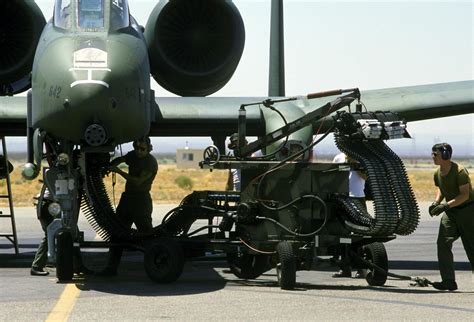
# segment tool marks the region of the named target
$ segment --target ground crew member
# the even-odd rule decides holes
[[[46,186],[43,186],[42,190],[37,199],[36,209],[38,219],[45,234],[41,242],[40,243],[31,266],[30,275],[35,276],[46,276],[50,273],[44,269],[47,263],[48,255],[47,228],[53,221],[54,217],[49,213],[48,206],[54,201],[52,196]],[[78,274],[93,275],[93,271],[84,266],[81,254],[79,247],[74,247],[73,252],[73,262],[74,272]]]
[[[471,269],[474,270],[474,194],[468,172],[465,168],[451,161],[452,151],[452,147],[446,143],[435,144],[432,148],[432,158],[435,165],[440,165],[434,174],[434,182],[436,187],[436,195],[435,200],[429,208],[429,212],[431,216],[437,216],[444,212],[441,219],[437,243],[437,247],[439,267],[442,281],[433,283],[433,287],[439,290],[446,290],[453,291],[457,289],[457,285],[455,280],[455,276],[452,246],[453,242],[460,237],[471,265]]]
[[[126,181],[125,190],[122,195],[116,211],[118,217],[125,227],[131,227],[133,222],[140,233],[146,233],[152,231],[152,215],[153,205],[150,193],[151,187],[158,170],[158,165],[156,160],[150,153],[152,150],[151,142],[149,137],[143,137],[133,142],[134,150],[121,157],[114,159],[110,164],[110,170],[121,175]],[[110,247],[108,266],[103,271],[98,274],[102,275],[116,275],[121,256],[123,251],[123,247]],[[122,163],[126,163],[129,169],[128,173],[117,167]]]
[[[367,174],[362,171],[351,170],[349,173],[349,197],[360,200],[362,205],[366,207],[364,187],[365,187],[365,182],[367,179]],[[337,272],[332,275],[333,278],[350,277],[352,276],[352,270],[351,266],[347,264],[343,257],[342,262],[342,268]],[[338,153],[334,158],[332,162],[335,163],[341,163],[358,164],[358,162],[348,156],[344,153]],[[363,269],[358,269],[354,277],[355,278],[365,278]]]

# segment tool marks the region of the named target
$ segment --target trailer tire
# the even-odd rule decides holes
[[[184,265],[184,253],[180,244],[176,241],[172,239],[161,239],[151,243],[145,248],[144,263],[145,270],[149,278],[155,282],[160,283],[170,283],[176,281],[182,273]]]
[[[286,290],[290,290],[294,289],[296,282],[296,263],[293,249],[291,244],[287,241],[282,241],[278,243],[276,250],[278,258],[276,268],[278,281],[280,288]]]
[[[257,255],[243,254],[239,257],[236,253],[227,253],[227,260],[229,267],[230,271],[237,277],[243,279],[256,279],[271,268],[270,261],[270,257],[265,255]]]
[[[72,280],[74,271],[73,258],[73,240],[71,232],[64,230],[57,232],[56,239],[56,276],[59,282]]]
[[[370,262],[376,265],[386,271],[388,271],[388,259],[386,250],[384,244],[379,242],[376,242],[363,246],[363,256],[365,260]],[[376,270],[372,268],[368,268],[366,271],[366,280],[369,285],[374,286],[383,286],[387,279],[387,274]]]

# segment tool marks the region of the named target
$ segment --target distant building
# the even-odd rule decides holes
[[[176,160],[177,168],[180,169],[199,169],[199,162],[203,160],[203,149],[192,149],[186,148],[184,149],[177,149],[176,152]]]

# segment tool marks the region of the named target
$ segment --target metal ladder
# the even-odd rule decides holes
[[[0,218],[10,218],[11,222],[11,233],[6,233],[0,232],[0,237],[4,237],[8,239],[14,246],[15,250],[15,254],[19,254],[19,250],[18,243],[15,220],[14,214],[14,210],[12,196],[10,177],[9,165],[5,137],[1,137],[2,144],[3,160],[0,161],[0,168],[4,166],[5,172],[4,176],[0,174],[0,180],[6,180],[7,188],[7,194],[0,194],[0,199],[8,199],[9,207],[10,211],[9,214],[5,214],[0,210]]]

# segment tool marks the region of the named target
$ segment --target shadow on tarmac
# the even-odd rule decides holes
[[[193,262],[186,263],[182,274],[177,281],[167,284],[162,284],[156,283],[150,280],[145,272],[142,255],[135,253],[123,257],[116,276],[85,276],[77,281],[73,280],[84,293],[90,290],[99,292],[124,295],[147,296],[173,296],[197,294],[214,292],[224,288],[227,281],[218,274],[209,263]],[[94,266],[86,266],[98,272],[104,265],[97,266],[97,261]]]

